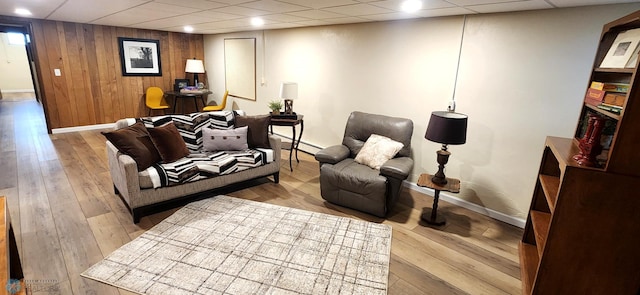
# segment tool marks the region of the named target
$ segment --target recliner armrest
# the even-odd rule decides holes
[[[413,165],[413,159],[406,157],[398,157],[389,160],[383,164],[380,168],[380,174],[384,176],[403,180],[407,178],[412,169]]]
[[[350,154],[350,150],[346,146],[342,145],[336,145],[325,148],[319,151],[315,154],[315,159],[322,164],[324,163],[335,164],[347,158]]]

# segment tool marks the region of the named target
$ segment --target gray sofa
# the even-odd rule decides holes
[[[273,181],[278,184],[279,178],[281,139],[269,135],[269,141],[273,154],[273,161],[264,165],[224,175],[219,175],[191,182],[181,183],[177,185],[154,188],[145,171],[138,171],[136,162],[129,156],[120,152],[111,142],[106,141],[107,153],[110,172],[114,187],[115,193],[119,195],[131,212],[134,223],[138,223],[142,216],[151,214],[184,204],[190,201],[205,197],[212,196],[211,190],[219,189],[229,185],[245,181],[268,176],[273,176]],[[114,130],[126,127],[132,124],[132,119],[123,119],[116,122]]]

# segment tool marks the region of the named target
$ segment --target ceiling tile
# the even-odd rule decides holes
[[[343,18],[339,18],[327,19],[323,20],[334,24],[342,24],[353,23],[370,22],[371,20],[366,18],[356,17],[345,17]]]
[[[477,12],[467,9],[460,7],[453,7],[451,8],[447,8],[427,10],[422,10],[415,13],[417,15],[423,17],[434,17],[447,16],[458,15],[473,14],[477,14]]]
[[[421,16],[420,15],[397,12],[392,13],[379,14],[363,16],[361,17],[364,18],[374,21],[385,21],[403,19],[420,18]]]
[[[531,10],[542,9],[546,9],[553,8],[553,6],[543,0],[533,0],[531,1],[524,1],[504,3],[490,4],[480,5],[466,6],[467,9],[481,13],[492,13],[499,12],[518,11]]]
[[[293,4],[286,3],[270,0],[259,0],[261,1],[252,2],[240,5],[243,7],[262,10],[267,11],[273,13],[282,13],[298,11],[307,10],[312,8]]]
[[[569,7],[589,5],[602,5],[606,4],[627,3],[638,3],[638,0],[549,0],[549,2],[557,7]]]
[[[287,3],[299,5],[316,9],[320,9],[328,7],[344,6],[347,5],[357,4],[360,3],[355,1],[349,0],[325,0],[321,1],[315,0],[280,0],[280,2],[285,2]]]
[[[90,5],[86,5],[86,0],[68,0],[51,14],[47,19],[56,20],[68,21],[82,23],[88,23],[101,17],[141,5],[150,1],[148,0],[122,0],[96,1]]]
[[[516,2],[529,1],[527,0],[445,0],[448,2],[454,4],[458,6],[467,6],[476,5],[493,4],[509,2]]]
[[[305,18],[292,15],[284,14],[272,14],[274,15],[269,15],[262,17],[266,20],[268,20],[280,22],[292,22],[310,20],[307,18]]]
[[[204,10],[223,7],[229,5],[223,3],[215,2],[204,0],[182,0],[178,1],[174,0],[152,0],[155,2],[167,4],[171,4],[178,5],[185,7],[200,9]]]
[[[204,17],[209,19],[209,21],[217,21],[235,19],[241,18],[244,16],[233,14],[224,13],[220,12],[211,10],[207,10],[205,11],[201,11],[193,13],[192,15],[199,17]]]
[[[402,12],[401,7],[403,0],[387,0],[383,1],[379,1],[370,3],[369,4],[376,6],[381,7],[392,10],[396,12]],[[455,7],[455,5],[446,2],[441,0],[437,0],[425,1],[423,0],[423,5],[422,9],[435,9],[440,8]]]
[[[393,12],[391,10],[367,4],[357,4],[353,5],[350,5],[338,7],[325,8],[324,11],[328,11],[347,15],[354,16],[358,16],[376,14],[388,13]]]
[[[192,13],[197,11],[196,9],[176,6],[167,4],[150,2],[146,4],[101,18],[91,22],[94,24],[129,26],[133,24],[141,23],[159,19],[182,15]]]
[[[149,29],[160,28],[174,27],[178,26],[183,27],[187,25],[193,26],[197,24],[211,22],[209,18],[193,16],[194,15],[184,15],[182,16],[172,17],[150,21],[136,24],[137,27]]]
[[[15,16],[14,9],[19,8],[28,9],[32,13],[31,17],[44,19],[45,18],[58,7],[63,4],[66,0],[53,0],[49,1],[35,0],[13,0],[9,1],[5,0],[1,0],[0,3],[0,15]]]
[[[266,11],[237,6],[229,6],[221,8],[211,10],[224,13],[240,15],[245,16],[260,16],[265,15],[270,13]]]
[[[346,15],[322,10],[306,10],[308,11],[304,11],[287,13],[288,15],[292,15],[310,19],[319,19],[334,18],[343,17]]]

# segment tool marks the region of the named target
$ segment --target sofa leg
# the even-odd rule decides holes
[[[273,174],[274,182],[275,183],[277,183],[275,184],[279,183],[279,172],[277,172]]]
[[[117,195],[121,194],[120,193],[116,186],[114,184],[113,189],[114,187],[114,193]]]
[[[133,223],[136,224],[140,222],[141,217],[140,213],[136,210],[131,210],[132,217],[133,219]]]

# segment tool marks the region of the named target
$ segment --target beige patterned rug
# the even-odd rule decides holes
[[[189,204],[137,238],[112,253],[107,257],[84,272],[82,276],[141,294],[386,294],[387,290],[392,230],[391,226],[224,196],[217,196]]]

